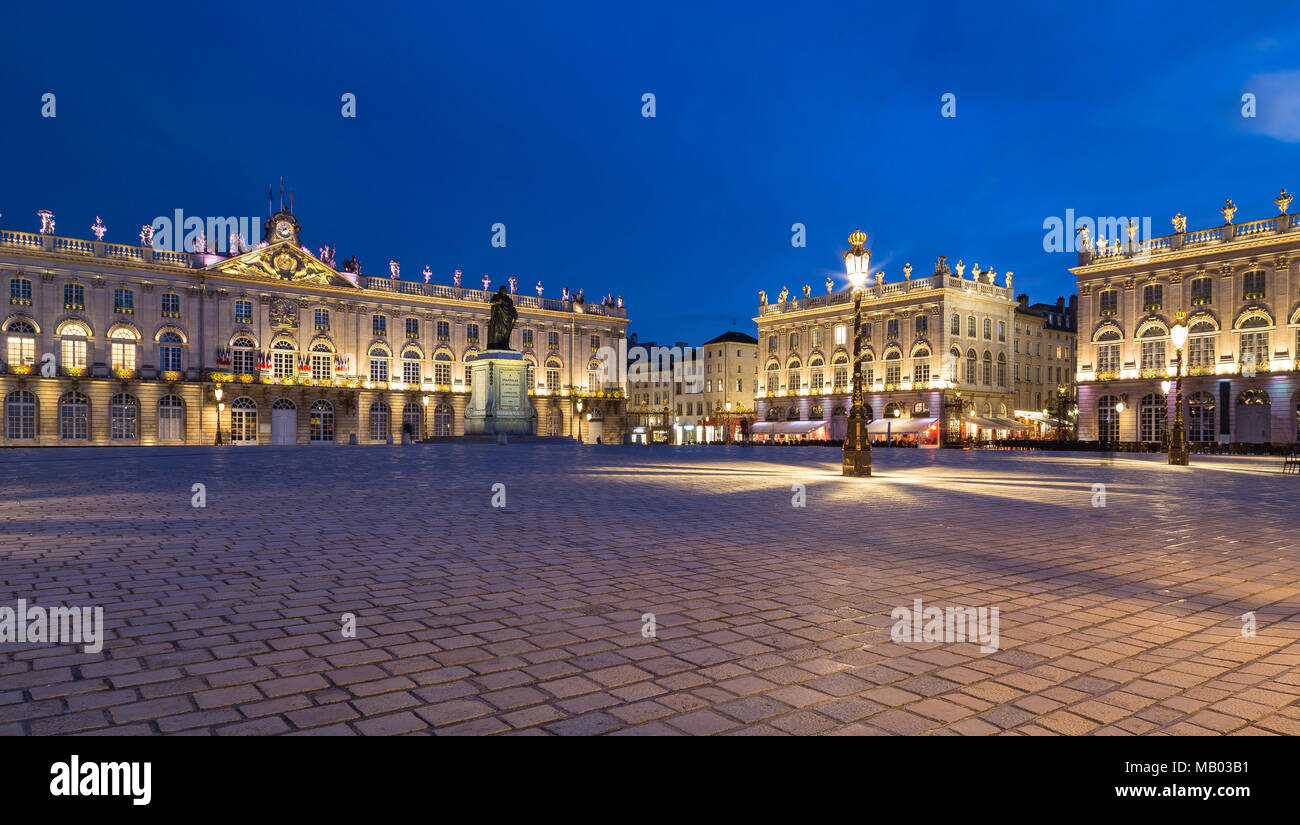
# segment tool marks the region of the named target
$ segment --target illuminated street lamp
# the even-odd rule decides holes
[[[578,414],[576,418],[577,422],[578,435],[577,439],[579,444],[582,444],[581,433],[581,423],[582,419],[581,415],[583,408],[583,400],[579,397],[576,402],[576,408]]]
[[[849,238],[851,249],[844,254],[846,273],[852,287],[854,302],[852,403],[847,423],[847,430],[843,448],[842,471],[843,476],[865,477],[871,475],[871,451],[864,412],[864,400],[862,386],[861,347],[861,301],[868,274],[871,252],[864,247],[867,236],[858,229]]]
[[[1182,386],[1182,352],[1188,336],[1188,328],[1185,323],[1186,313],[1179,310],[1175,315],[1175,326],[1169,331],[1176,350],[1176,392],[1174,430],[1171,437],[1168,460],[1169,465],[1185,466],[1189,464],[1188,450],[1184,428]]]
[[[428,408],[430,401],[430,395],[423,395],[422,402],[425,410],[422,421],[422,440],[427,439],[428,419]]]

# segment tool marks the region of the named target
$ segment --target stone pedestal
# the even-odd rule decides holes
[[[496,434],[530,435],[534,433],[534,410],[527,392],[526,379],[527,365],[521,353],[505,350],[486,350],[471,363],[471,397],[464,414],[465,435]]]

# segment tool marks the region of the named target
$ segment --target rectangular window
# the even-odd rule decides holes
[[[918,361],[914,364],[913,371],[913,379],[914,383],[922,384],[930,382],[930,364],[926,361]]]
[[[134,371],[136,367],[136,346],[134,342],[115,342],[111,342],[111,362],[113,370],[129,370]]]
[[[1106,290],[1099,293],[1099,301],[1100,315],[1105,316],[1112,316],[1117,314],[1118,300],[1118,290]]]
[[[1188,367],[1212,367],[1215,363],[1215,335],[1197,335],[1189,337],[1188,344]]]
[[[1141,345],[1141,351],[1140,370],[1162,370],[1167,366],[1165,355],[1165,343],[1162,339],[1157,341],[1143,341]]]
[[[469,323],[466,327],[466,339],[469,344],[478,344],[480,340],[480,329],[478,324],[474,323]]]
[[[32,283],[30,279],[18,278],[10,280],[11,305],[31,306],[32,302]]]
[[[386,336],[386,320],[386,316],[377,314],[372,317],[372,334],[376,336]]]
[[[332,359],[329,354],[316,353],[311,356],[311,375],[313,380],[328,380],[333,378],[333,368]]]
[[[174,293],[166,293],[161,296],[161,314],[163,318],[180,318],[180,296]]]
[[[559,333],[555,331],[550,331],[548,334],[548,348],[551,350],[558,350],[560,341],[559,338]]]
[[[376,357],[370,358],[370,380],[377,382],[386,382],[388,379],[388,362],[386,358]]]
[[[84,286],[77,284],[66,284],[64,287],[64,310],[85,310],[84,293]]]
[[[1160,311],[1163,307],[1163,287],[1159,284],[1146,285],[1143,289],[1143,306],[1144,312],[1151,312]]]
[[[247,324],[252,322],[252,303],[249,301],[240,300],[235,302],[234,306],[236,323],[242,323]]]
[[[436,325],[436,336],[438,340],[444,342],[449,340],[449,322],[445,321],[438,321]]]
[[[1212,279],[1208,277],[1194,279],[1191,283],[1191,302],[1193,306],[1203,306],[1212,304]]]
[[[1263,300],[1266,296],[1266,288],[1265,273],[1262,271],[1249,271],[1243,274],[1243,300]]]
[[[899,323],[897,319],[889,319],[887,322],[887,338],[891,339],[898,339]]]
[[[924,336],[928,335],[928,315],[920,314],[914,320],[915,335],[919,336]]]
[[[450,364],[442,362],[436,362],[434,366],[435,371],[434,382],[438,385],[450,385],[451,379]]]
[[[114,293],[114,312],[118,314],[125,314],[129,315],[134,313],[134,300],[133,291],[129,289],[116,289]]]
[[[407,318],[405,321],[405,334],[408,339],[417,339],[419,336],[419,319],[415,318]]]
[[[420,361],[407,359],[403,361],[403,380],[408,384],[413,384],[417,385],[421,383],[421,374]]]
[[[85,340],[64,339],[62,343],[62,366],[66,369],[84,369],[87,365],[87,344]]]
[[[19,365],[35,365],[35,339],[31,337],[20,337],[11,335],[8,339],[8,362],[10,366]]]
[[[532,329],[524,329],[521,334],[523,348],[530,349],[534,347],[534,334]]]
[[[330,325],[329,310],[319,308],[314,311],[314,326],[317,331],[329,331]]]
[[[554,393],[558,393],[560,389],[560,369],[548,368],[546,371],[546,387],[549,392]],[[648,398],[648,394],[645,396]]]
[[[960,335],[960,330],[961,328],[959,315],[955,313],[951,314],[950,334],[955,336]]]
[[[840,346],[845,345],[847,340],[847,327],[844,325],[837,325],[834,329],[834,337],[835,345]]]
[[[820,327],[815,327],[811,332],[811,344],[814,349],[820,348],[822,345],[821,340],[822,336]]]
[[[279,378],[292,377],[296,374],[296,368],[295,355],[293,351],[283,350],[272,350],[272,360],[274,375]]]
[[[1267,368],[1270,360],[1269,347],[1269,331],[1243,333],[1241,337],[1241,364],[1254,364],[1258,368]]]
[[[591,335],[590,340],[591,352],[597,352],[600,348],[600,340],[601,340],[599,335]]]

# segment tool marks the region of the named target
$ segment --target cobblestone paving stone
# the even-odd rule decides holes
[[[1189,469],[1169,468],[1156,456],[1043,455],[989,451],[877,450],[872,479],[842,479],[837,450],[817,448],[656,448],[462,444],[401,447],[8,450],[0,453],[0,605],[102,604],[108,638],[99,654],[69,645],[0,644],[0,734],[770,734],[1300,734],[1300,571],[1295,544],[1297,480],[1278,474],[1278,460],[1204,457]],[[893,643],[890,611],[917,598],[928,606],[999,607],[1001,650],[983,654],[975,643]],[[191,508],[191,484],[206,484],[207,508]],[[507,508],[490,506],[495,482],[507,484]],[[656,614],[657,639],[641,636],[643,613]],[[1241,614],[1255,612],[1258,635],[1243,638]],[[792,484],[806,484],[807,507],[792,507]],[[341,636],[341,616],[356,614],[356,638]],[[1107,485],[1105,508],[1091,506],[1095,483]]]

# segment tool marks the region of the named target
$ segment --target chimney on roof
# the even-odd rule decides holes
[[[1028,309],[1028,301],[1029,299],[1027,293],[1022,293],[1017,296],[1018,303],[1021,308]]]
[[[1058,312],[1064,312],[1064,296],[1058,296],[1056,303],[1056,307]]]

